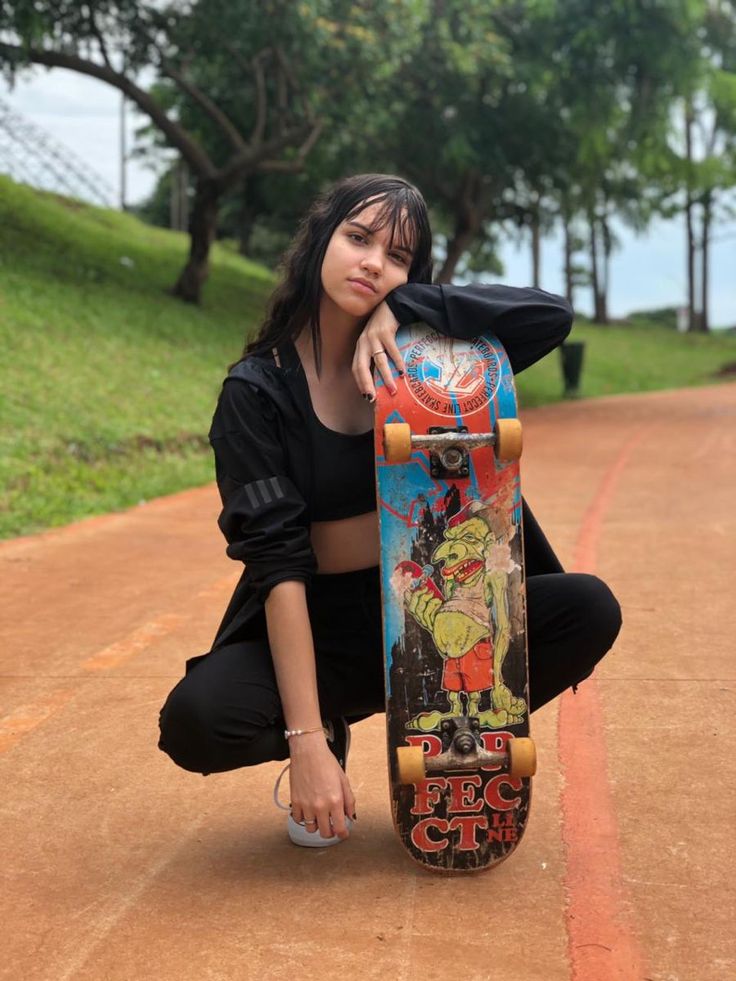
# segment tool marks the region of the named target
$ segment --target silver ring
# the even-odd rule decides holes
[[[307,825],[318,824],[318,822],[315,818],[310,820],[304,819],[304,824]]]
[[[380,354],[384,354],[386,353],[384,349],[380,349],[372,354],[371,357],[374,357]]]

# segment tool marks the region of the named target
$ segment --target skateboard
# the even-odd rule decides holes
[[[522,440],[513,377],[506,352],[496,338],[488,334],[467,342],[442,336],[422,323],[398,331],[397,339],[407,370],[402,378],[393,370],[398,392],[393,397],[377,375],[375,434],[388,750],[393,822],[403,845],[414,859],[432,870],[466,872],[487,869],[507,857],[518,844],[529,814],[531,778],[536,768],[534,745],[530,737],[522,513],[519,467]]]

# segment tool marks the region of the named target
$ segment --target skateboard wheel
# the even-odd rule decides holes
[[[509,462],[519,459],[522,453],[522,428],[520,420],[515,418],[497,419],[495,426],[495,433],[496,437],[495,450],[497,458],[501,461]]]
[[[521,737],[510,740],[508,745],[509,759],[509,773],[511,777],[532,777],[536,771],[536,748],[532,738]]]
[[[405,746],[397,748],[397,758],[399,782],[402,784],[415,784],[425,779],[426,774],[423,750],[421,746]]]
[[[387,463],[405,463],[409,461],[412,452],[411,439],[411,429],[408,423],[385,423],[383,432],[384,454]]]

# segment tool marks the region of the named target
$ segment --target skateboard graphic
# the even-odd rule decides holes
[[[441,336],[423,323],[399,330],[396,338],[408,371],[402,379],[393,368],[398,394],[391,396],[378,375],[375,428],[388,749],[393,821],[402,842],[413,858],[433,870],[472,871],[487,868],[507,857],[520,840],[528,815],[535,754],[529,731],[525,593],[519,467],[521,439],[513,377],[506,353],[496,338],[487,334],[468,342]]]

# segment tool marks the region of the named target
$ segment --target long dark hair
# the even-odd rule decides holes
[[[341,222],[352,219],[365,207],[368,199],[374,204],[383,203],[371,230],[375,231],[390,224],[390,243],[393,247],[394,238],[414,249],[407,280],[429,283],[432,277],[431,232],[426,204],[419,190],[404,179],[391,175],[367,174],[343,178],[318,197],[300,222],[295,237],[281,260],[282,279],[270,299],[265,319],[255,339],[245,345],[242,357],[268,351],[287,340],[293,340],[307,324],[310,328],[318,372],[321,360],[319,312],[322,292],[321,272],[324,255],[333,233]]]

